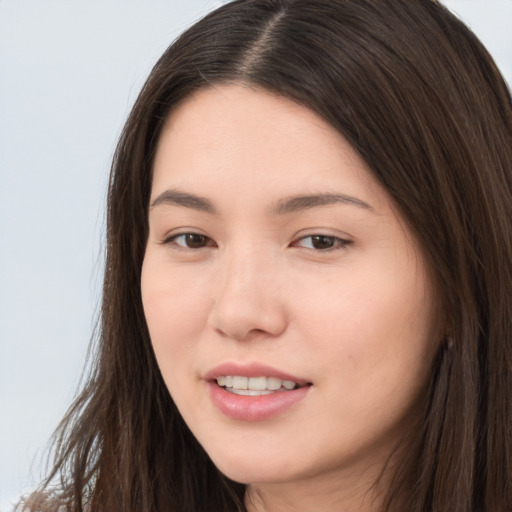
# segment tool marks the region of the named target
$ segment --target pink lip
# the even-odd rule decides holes
[[[233,363],[225,363],[208,372],[204,377],[207,382],[208,390],[213,404],[225,415],[235,420],[250,421],[263,421],[278,416],[306,397],[311,387],[306,380],[294,376],[268,366],[255,363],[247,365],[241,365]],[[299,384],[299,388],[288,391],[277,391],[271,394],[258,396],[237,395],[226,390],[218,385],[215,379],[219,376],[227,376],[225,375],[238,376],[257,377],[261,376],[272,377],[293,381]]]

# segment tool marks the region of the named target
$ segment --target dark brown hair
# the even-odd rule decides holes
[[[55,510],[59,504],[72,511],[122,512],[226,512],[243,511],[244,486],[229,480],[218,471],[183,422],[163,382],[152,349],[142,309],[140,277],[147,236],[147,217],[153,154],[163,124],[175,105],[196,90],[220,83],[243,83],[278,93],[312,109],[334,127],[353,145],[391,196],[418,239],[439,288],[450,342],[439,349],[418,419],[387,496],[386,510],[397,512],[503,512],[512,511],[512,283],[512,103],[507,87],[486,50],[464,25],[435,0],[237,0],[218,9],[189,29],[165,52],[152,71],[126,123],[113,162],[108,198],[107,251],[102,314],[93,374],[58,430],[55,466],[40,494],[34,494],[24,505],[31,510]]]

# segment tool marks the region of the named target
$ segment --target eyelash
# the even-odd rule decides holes
[[[348,246],[353,242],[333,235],[313,234],[299,238],[296,242],[292,242],[291,247],[301,247],[299,244],[304,241],[309,239],[311,247],[307,247],[301,246],[305,249],[315,252],[330,252],[338,250],[346,250]],[[327,241],[333,245],[326,248],[322,248],[314,247],[315,242],[318,242],[322,240]]]
[[[331,235],[313,234],[301,237],[289,245],[293,247],[303,248],[309,251],[315,252],[330,252],[338,250],[346,250],[348,246],[352,244],[352,241]],[[164,245],[173,245],[182,250],[198,250],[217,246],[214,240],[207,236],[199,233],[189,232],[175,234],[165,239],[162,243]],[[199,246],[193,247],[187,245],[186,238],[191,241],[192,237],[196,237],[200,239]],[[322,241],[332,245],[329,247],[320,248],[313,246],[317,243]],[[309,238],[310,242],[310,247],[302,246],[300,244]],[[184,239],[185,243],[181,244],[177,242],[180,238]]]
[[[214,240],[207,236],[199,233],[189,232],[184,232],[175,234],[163,240],[162,245],[172,245],[176,246],[179,250],[197,250],[202,249],[208,247],[216,247]],[[199,247],[191,247],[185,244],[181,244],[176,241],[181,238],[186,239],[188,236],[189,240],[192,237],[197,237],[201,239],[207,243]]]

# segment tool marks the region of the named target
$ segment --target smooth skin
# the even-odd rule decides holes
[[[438,346],[434,290],[422,254],[385,190],[379,185],[360,156],[337,131],[305,107],[267,91],[236,84],[200,90],[173,110],[161,135],[156,154],[149,215],[149,236],[142,271],[142,293],[144,309],[156,357],[167,387],[188,426],[220,470],[230,478],[248,484],[246,501],[249,512],[319,511],[378,512],[388,473],[372,488],[401,437],[430,375],[433,356]],[[213,405],[204,375],[226,361],[240,364],[263,363],[312,383],[305,398],[277,416],[264,421],[232,420]]]

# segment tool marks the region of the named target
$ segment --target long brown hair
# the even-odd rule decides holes
[[[56,462],[40,494],[34,494],[24,505],[31,510],[55,510],[60,504],[72,511],[123,512],[229,512],[243,511],[244,486],[229,480],[218,471],[183,422],[165,386],[155,360],[142,309],[140,276],[147,235],[147,215],[153,156],[162,126],[174,107],[195,90],[222,83],[246,83],[278,93],[310,108],[337,129],[356,149],[391,196],[420,243],[440,292],[449,340],[437,354],[425,399],[402,461],[388,492],[385,509],[394,512],[504,512],[512,510],[512,353],[512,100],[502,77],[478,39],[437,1],[427,0],[237,0],[218,9],[189,29],[165,52],[152,71],[128,119],[115,154],[109,188],[107,218],[107,256],[97,357],[91,377],[59,428],[56,439]]]

